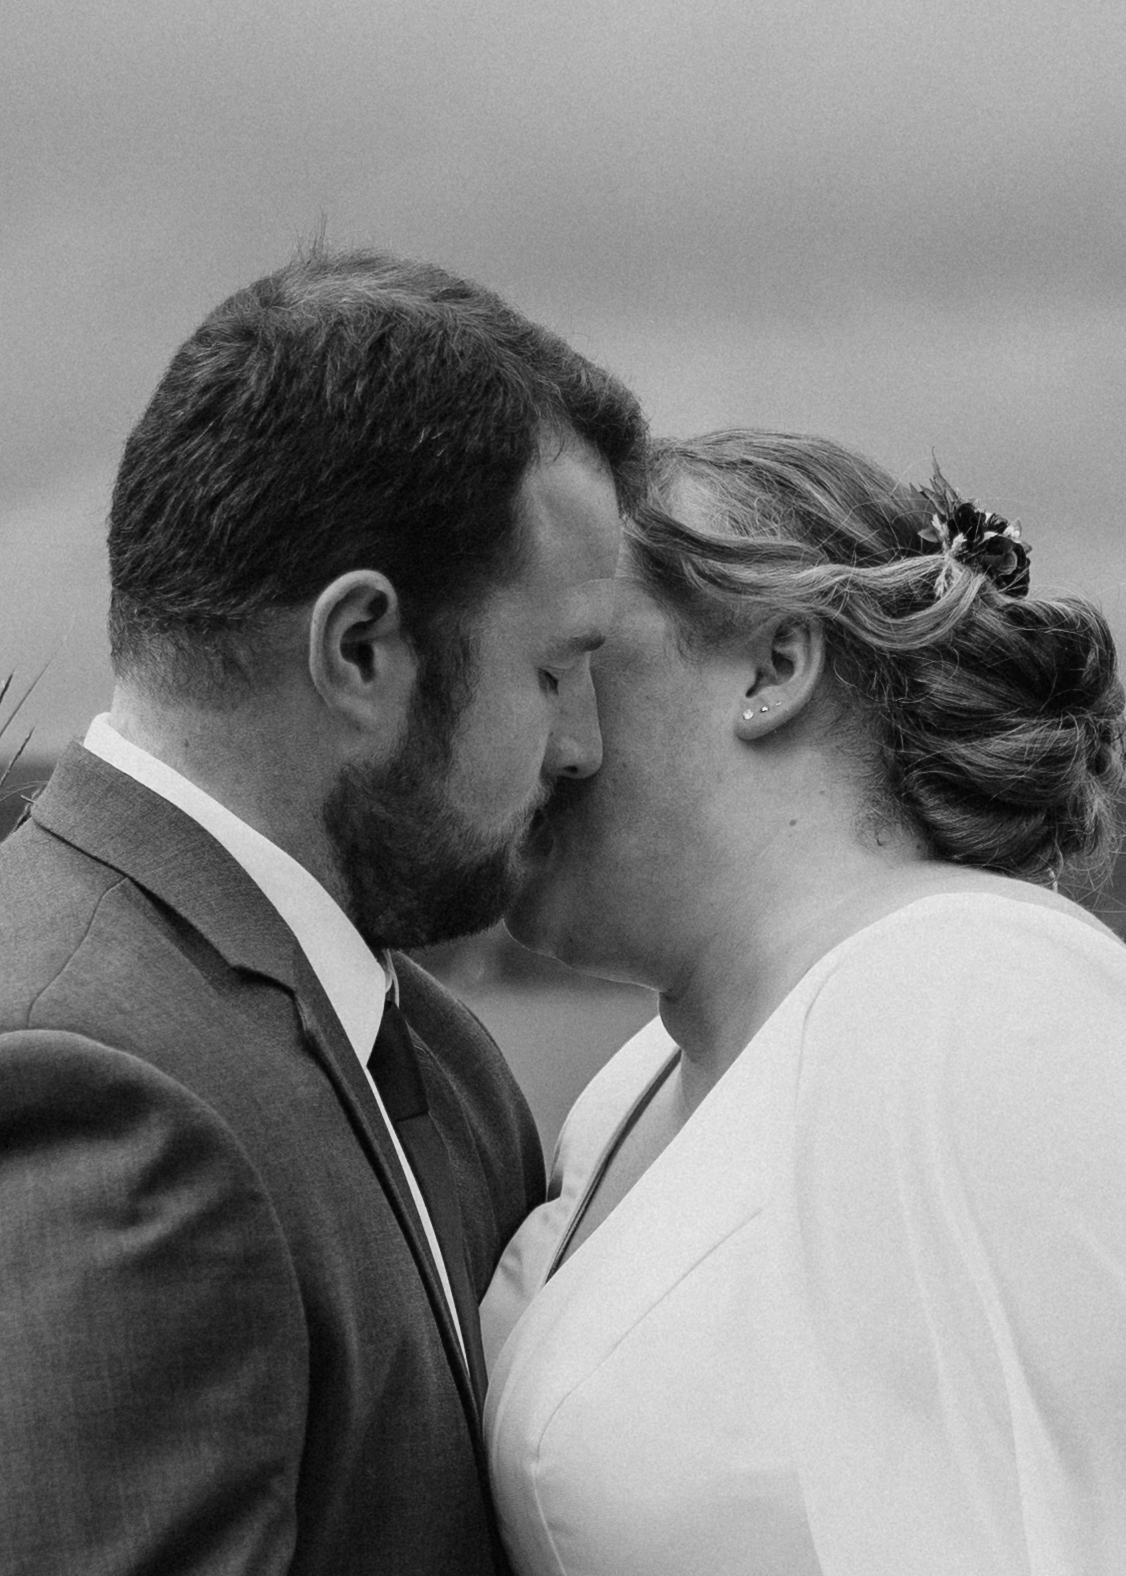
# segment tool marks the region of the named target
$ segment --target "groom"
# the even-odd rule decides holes
[[[608,376],[486,292],[435,269],[379,255],[311,253],[229,299],[181,347],[124,450],[110,518],[113,706],[67,754],[0,861],[0,1571],[441,1576],[500,1571],[478,1421],[484,1379],[475,1309],[507,1237],[543,1193],[542,1159],[528,1112],[490,1037],[430,976],[396,951],[479,930],[500,916],[519,879],[522,841],[552,782],[596,771],[601,748],[588,662],[606,627],[621,508],[636,482],[644,435],[635,401]]]

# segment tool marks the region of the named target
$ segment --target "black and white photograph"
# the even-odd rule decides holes
[[[1126,491],[1126,12],[1105,0],[719,0],[527,1],[7,0],[0,8],[3,463],[0,473],[0,1571],[6,1576],[1121,1576],[1126,1570]]]

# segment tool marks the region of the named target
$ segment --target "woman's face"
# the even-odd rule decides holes
[[[523,943],[586,971],[665,988],[691,928],[701,922],[697,909],[701,889],[714,885],[722,861],[724,784],[738,765],[739,745],[733,728],[743,690],[742,665],[732,656],[685,657],[677,645],[673,625],[622,558],[610,638],[591,660],[603,739],[603,764],[592,778],[559,781],[529,853],[528,876],[508,920],[509,930]]]

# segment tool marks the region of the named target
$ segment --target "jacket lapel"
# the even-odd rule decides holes
[[[479,1426],[479,1409],[450,1312],[417,1212],[387,1129],[374,1103],[366,1077],[317,978],[299,950],[295,946],[297,983],[293,991],[310,1051],[320,1061],[382,1181],[385,1192],[411,1250],[424,1285],[464,1405],[477,1433]]]
[[[422,1279],[475,1441],[479,1433],[479,1414],[458,1339],[402,1169],[357,1058],[317,978],[287,925],[240,865],[205,830],[176,807],[76,743],[63,753],[52,779],[31,808],[31,818],[43,828],[124,875],[195,928],[233,969],[266,977],[293,995],[309,1051],[319,1061],[382,1185]]]

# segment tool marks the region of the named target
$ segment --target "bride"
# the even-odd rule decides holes
[[[550,1201],[526,1221],[500,1264],[482,1312],[492,1371],[486,1430],[502,1526],[518,1576],[1063,1576],[1126,1570],[1126,949],[1106,928],[1054,890],[1064,866],[1108,856],[1123,768],[1123,701],[1107,626],[1083,601],[1033,599],[1020,529],[958,497],[937,471],[931,487],[913,490],[827,440],[735,431],[658,450],[652,495],[629,532],[618,630],[597,662],[604,768],[557,794],[510,926],[519,939],[580,969],[657,988],[661,1016],[614,1057],[579,1099],[560,1138]]]

